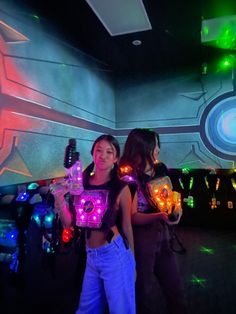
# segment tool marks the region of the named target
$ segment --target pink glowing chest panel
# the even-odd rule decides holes
[[[81,195],[75,202],[76,218],[76,225],[80,227],[89,228],[100,228],[102,224],[102,220],[104,215],[108,208],[108,190],[85,190]]]

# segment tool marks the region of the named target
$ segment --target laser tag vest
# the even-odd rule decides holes
[[[137,211],[143,213],[153,213],[159,211],[161,211],[161,207],[158,203],[157,197],[161,198],[162,195],[166,200],[170,196],[172,189],[172,185],[170,180],[168,176],[168,171],[166,167],[163,163],[158,163],[155,167],[155,173],[154,178],[146,174],[142,174],[136,178],[131,176],[125,176],[123,179],[127,182],[129,182],[130,189],[134,189],[133,187],[136,182],[136,186],[138,202]],[[133,177],[133,180],[129,179]],[[163,204],[163,208],[164,206],[167,204]]]
[[[138,189],[138,211],[143,212],[167,212],[169,215],[172,211],[174,206],[181,207],[181,195],[177,192],[173,191],[172,183],[168,175],[167,167],[162,163],[160,163],[155,166],[155,175],[152,177],[146,174],[142,174],[139,178],[140,183]]]
[[[81,228],[103,230],[109,230],[112,226],[116,225],[119,209],[115,209],[114,206],[110,206],[109,197],[112,192],[111,189],[111,181],[110,181],[102,185],[96,185],[85,184],[84,189],[80,196],[75,197],[74,203],[76,214],[76,225]],[[122,181],[117,188],[116,185],[116,195],[118,195],[121,190],[125,185]]]

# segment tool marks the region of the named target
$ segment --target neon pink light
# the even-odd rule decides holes
[[[77,200],[77,205],[75,202],[76,216],[76,225],[80,227],[99,228],[101,225],[103,216],[107,209],[108,203],[108,191],[104,190],[85,190],[82,194],[82,198]]]

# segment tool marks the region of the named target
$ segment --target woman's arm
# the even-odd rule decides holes
[[[64,228],[68,228],[71,227],[72,223],[72,216],[67,203],[65,200],[64,195],[62,196],[54,195],[54,199],[55,199],[54,205],[55,209],[56,209]]]
[[[145,213],[141,213],[137,211],[137,204],[138,206],[137,197],[137,193],[135,193],[135,194],[132,205],[132,209],[131,218],[132,224],[137,225],[143,225],[152,223],[157,220],[162,220],[168,223],[170,223],[170,222],[168,218],[168,214],[163,212],[151,213],[147,214]]]
[[[51,184],[50,186],[50,190],[54,197],[54,209],[57,214],[58,212],[59,218],[60,218],[64,228],[68,228],[71,227],[72,223],[72,216],[67,203],[64,197],[65,194],[69,191],[68,187],[61,183],[60,188],[61,188],[59,192],[58,191],[58,184],[56,189],[54,184]]]
[[[119,204],[121,208],[122,214],[122,227],[124,234],[125,235],[127,239],[131,249],[134,254],[134,249],[133,232],[131,222],[131,209],[132,203],[131,194],[128,186],[125,186],[122,190],[120,194]]]

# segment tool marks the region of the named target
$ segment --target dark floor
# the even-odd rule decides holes
[[[192,228],[183,227],[178,230],[178,234],[181,238],[187,250],[186,255],[178,255],[180,268],[184,281],[189,311],[190,314],[198,313],[202,314],[206,313],[229,314],[236,313],[236,300],[235,296],[236,286],[236,231],[232,230]]]
[[[177,254],[181,273],[184,281],[189,312],[191,314],[203,314],[207,313],[228,314],[236,314],[236,231],[233,229],[190,227],[180,226],[176,228],[177,235],[186,249],[186,254]],[[17,313],[34,314],[40,313],[49,314],[70,314],[74,313],[77,307],[79,291],[80,291],[80,278],[77,270],[79,254],[75,251],[74,247],[65,248],[57,255],[55,260],[47,260],[48,256],[43,256],[40,247],[40,243],[35,236],[35,233],[29,232],[26,265],[26,269],[22,278],[15,278],[9,271],[7,265],[2,265],[2,270],[0,274],[1,284],[0,314],[13,314]],[[158,302],[161,309],[163,301],[159,298]],[[164,314],[162,310],[157,313]],[[29,236],[34,233],[34,237]]]

